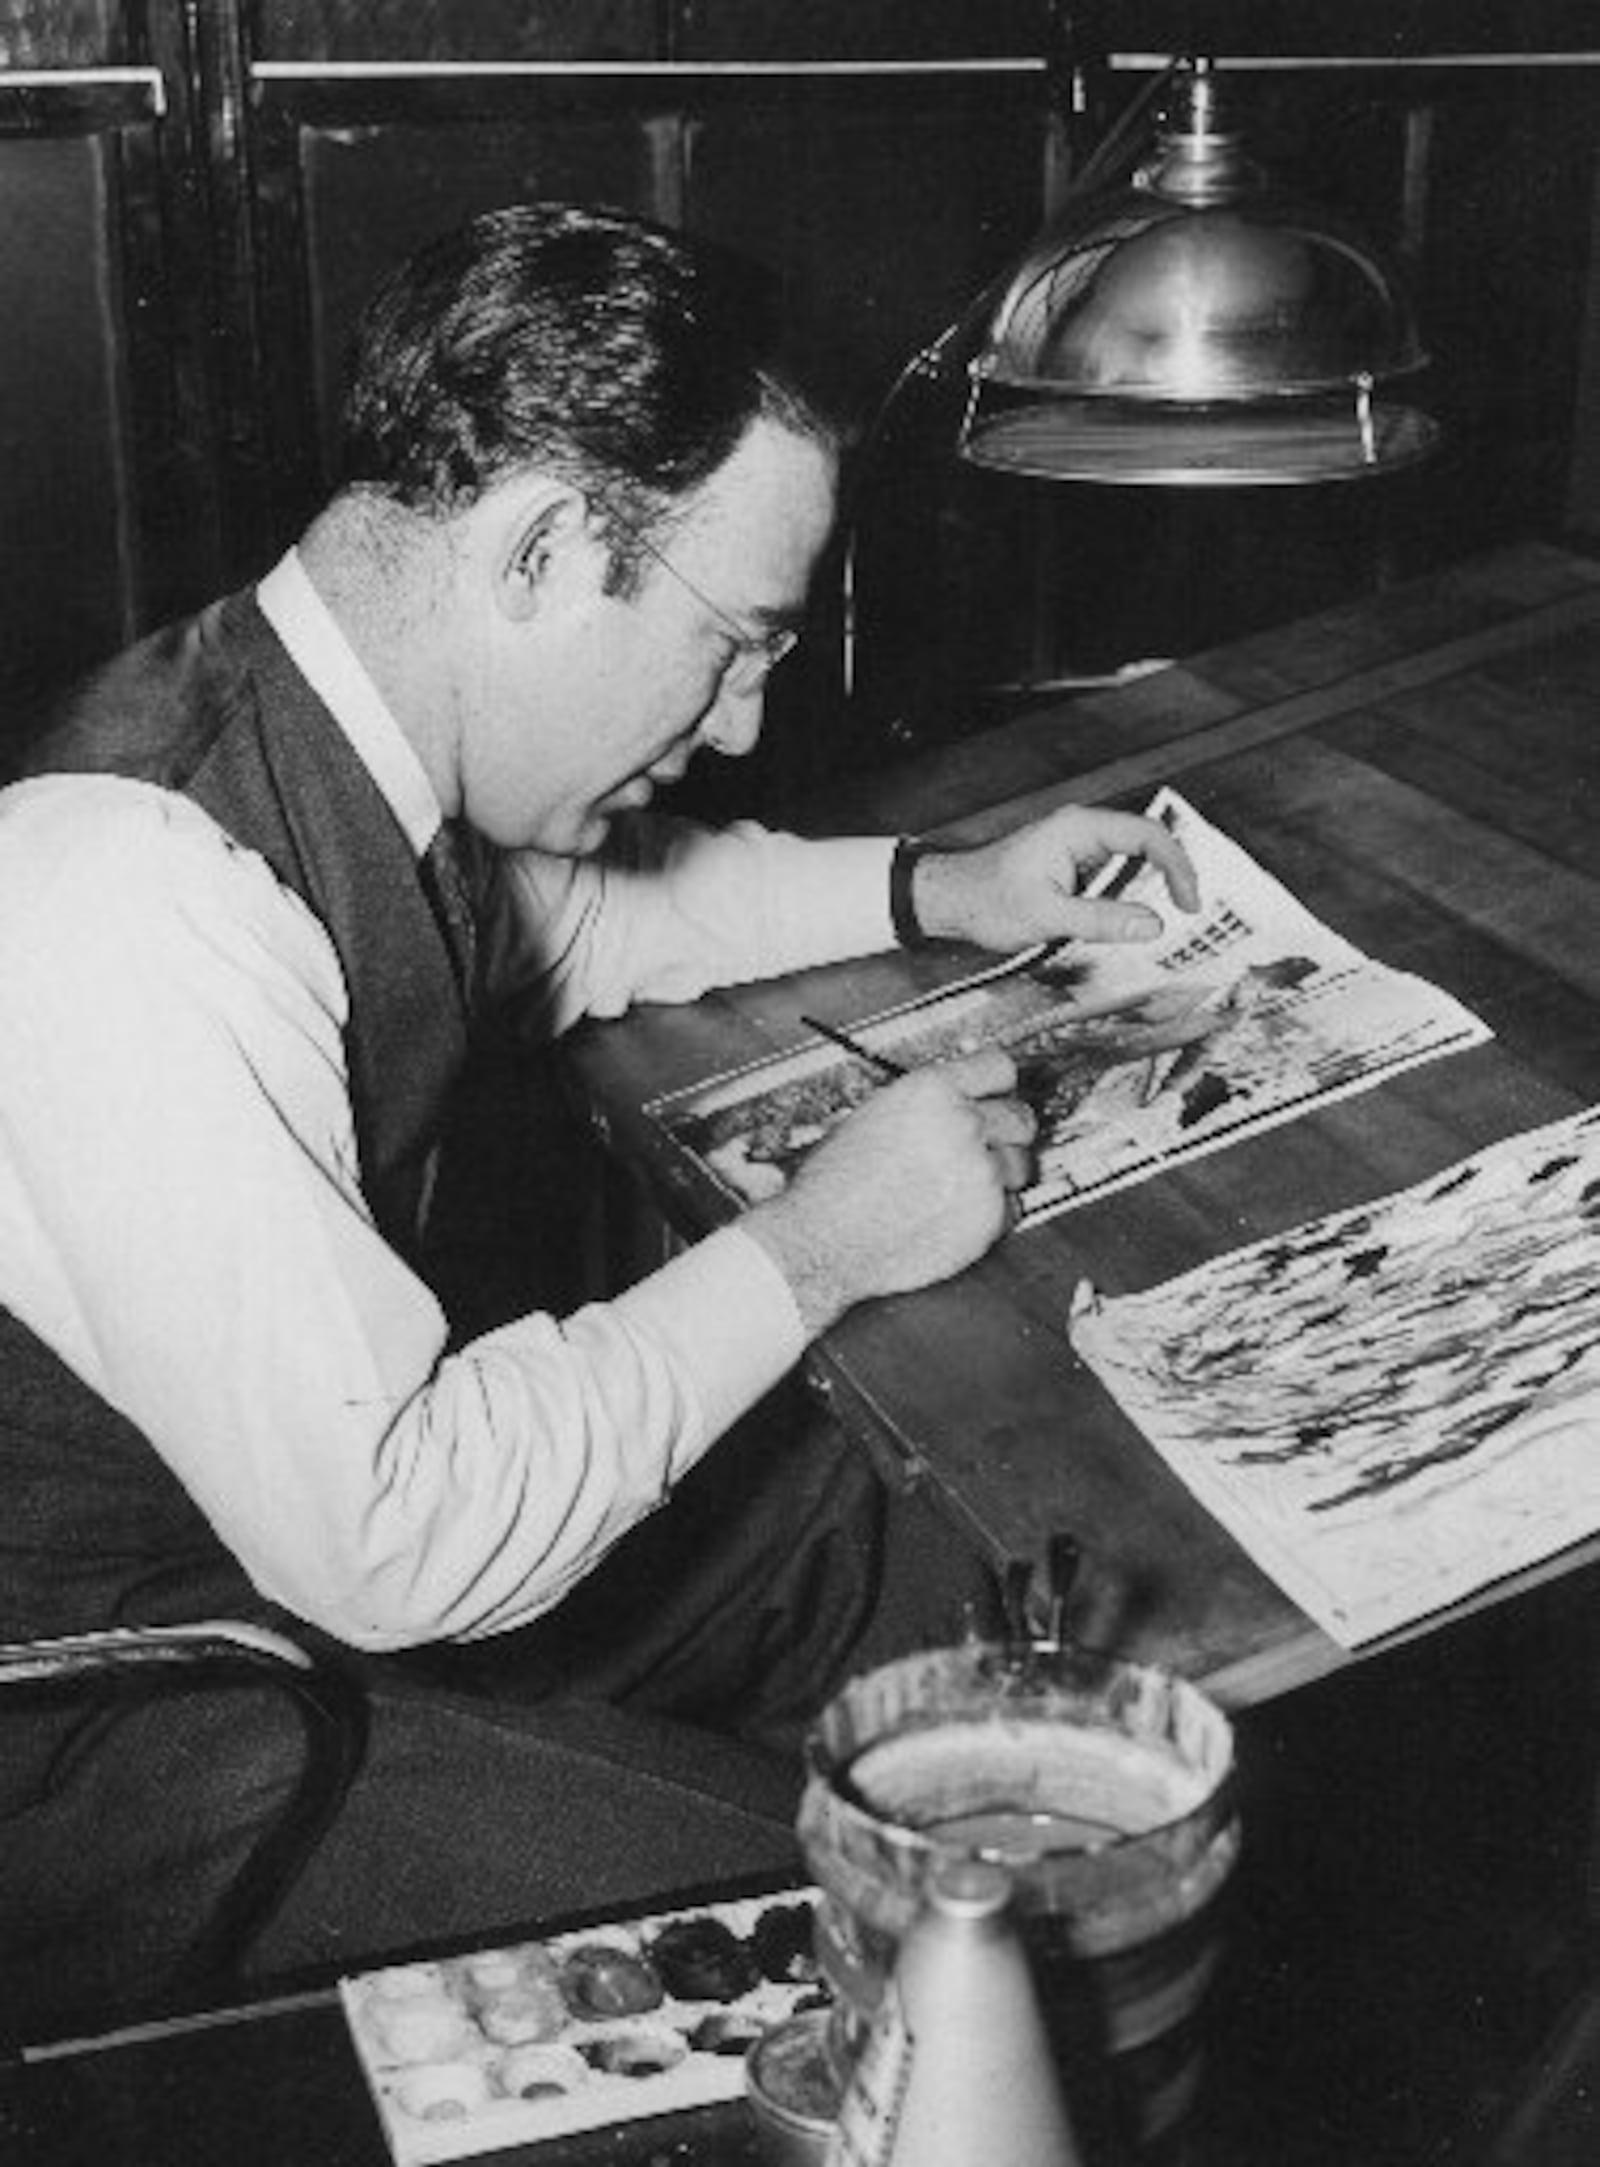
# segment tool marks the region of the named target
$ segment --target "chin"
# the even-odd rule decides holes
[[[557,859],[589,857],[604,846],[616,816],[611,810],[586,809],[567,812],[555,818],[548,814],[514,831],[485,831],[496,848],[505,851],[529,851]]]

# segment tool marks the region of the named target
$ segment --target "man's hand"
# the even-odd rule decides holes
[[[859,1300],[925,1286],[963,1269],[992,1245],[1012,1218],[1010,1198],[1029,1180],[1035,1119],[1012,1094],[1017,1076],[1011,1058],[994,1049],[929,1066],[886,1086],[845,1118],[807,1157],[784,1194],[751,1210],[740,1223],[768,1252],[788,1279],[810,1335],[819,1334]]]
[[[1142,815],[1068,805],[992,843],[970,851],[928,852],[915,867],[912,899],[918,923],[927,937],[963,940],[1002,953],[1065,938],[1100,941],[1149,939],[1161,930],[1157,914],[1134,902],[1084,898],[1082,886],[1109,858],[1121,854],[1144,858],[1161,870],[1173,901],[1186,912],[1198,908],[1198,886],[1188,855],[1164,826]]]

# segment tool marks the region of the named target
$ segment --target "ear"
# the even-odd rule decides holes
[[[601,576],[601,546],[591,530],[587,500],[575,489],[555,484],[519,501],[504,524],[495,569],[496,601],[503,614],[514,621],[527,621],[582,584],[586,588]]]

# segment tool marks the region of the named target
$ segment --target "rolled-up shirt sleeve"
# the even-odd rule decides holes
[[[343,1640],[377,1649],[495,1633],[550,1607],[799,1356],[803,1336],[788,1287],[762,1251],[736,1228],[724,1229],[611,1302],[512,1323],[454,1352],[434,1295],[378,1234],[362,1195],[343,1055],[345,984],[326,932],[263,866],[184,800],[137,783],[71,778],[24,784],[0,800],[0,1218],[7,1228],[0,1298],[151,1440],[263,1593]]]

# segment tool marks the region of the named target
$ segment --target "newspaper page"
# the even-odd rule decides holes
[[[1073,1346],[1172,1468],[1263,1569],[1334,1639],[1350,1648],[1440,1609],[1600,1529],[1600,1111],[1597,1107],[1489,1148],[1381,1204],[1330,1216],[1221,1258],[1146,1293],[1106,1299],[1081,1286],[1069,1322]]]
[[[1033,950],[921,999],[849,1026],[870,1054],[905,1069],[995,1044],[1015,1057],[1022,1093],[1039,1117],[1036,1179],[1021,1199],[1025,1221],[1060,1213],[1337,1098],[1365,1090],[1403,1069],[1487,1039],[1487,1027],[1438,987],[1372,961],[1316,919],[1241,849],[1168,789],[1147,808],[1185,844],[1198,873],[1202,907],[1192,915],[1174,907],[1159,873],[1143,861],[1117,860],[1096,885],[1150,906],[1163,923],[1152,942],[1056,945]],[[647,1112],[732,1197],[746,1204],[782,1191],[796,1162],[852,1107],[885,1082],[881,1069],[822,1041],[654,1103]]]

